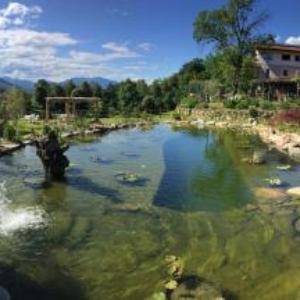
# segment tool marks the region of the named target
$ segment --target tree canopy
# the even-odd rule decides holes
[[[235,93],[248,88],[249,81],[255,76],[254,69],[253,51],[255,43],[270,43],[274,42],[274,37],[269,34],[261,34],[259,30],[269,16],[265,10],[259,11],[257,8],[257,0],[228,0],[227,4],[218,9],[201,11],[194,22],[194,39],[199,43],[212,44],[216,49],[216,58],[209,60],[211,71],[221,82],[226,82]],[[211,66],[214,62],[215,67]]]

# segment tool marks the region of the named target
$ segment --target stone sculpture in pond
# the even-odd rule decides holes
[[[41,160],[45,171],[46,180],[54,179],[60,179],[64,178],[65,173],[65,169],[69,166],[69,162],[68,158],[63,154],[68,150],[69,146],[62,147],[59,143],[57,135],[54,131],[50,131],[47,136],[40,140],[37,140],[35,143],[37,150],[37,154]]]

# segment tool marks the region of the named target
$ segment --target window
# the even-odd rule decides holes
[[[266,61],[272,61],[273,59],[273,57],[271,53],[265,53],[264,52],[263,57]]]
[[[296,55],[295,57],[295,61],[300,62],[300,55]]]
[[[291,56],[288,54],[283,54],[282,56],[282,60],[286,61],[290,61],[291,60]]]
[[[283,76],[287,77],[288,75],[288,70],[283,70]]]

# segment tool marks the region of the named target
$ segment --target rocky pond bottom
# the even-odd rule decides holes
[[[192,129],[174,129],[161,125],[147,130],[135,129],[117,131],[85,143],[81,141],[73,144],[67,154],[71,162],[65,181],[49,185],[42,182],[43,170],[33,148],[28,147],[0,160],[0,290],[3,296],[6,288],[15,299],[89,299],[96,300],[103,299],[154,300],[191,298],[196,299],[300,299],[300,219],[300,204],[295,193],[290,195],[286,191],[299,185],[300,168],[297,164],[261,143],[257,137],[230,131],[212,131]],[[253,164],[257,151],[264,152],[264,158]]]

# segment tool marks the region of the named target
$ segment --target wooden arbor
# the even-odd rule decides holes
[[[65,105],[65,112],[67,116],[68,119],[72,116],[76,117],[76,105],[81,103],[85,103],[94,104],[98,107],[99,107],[101,99],[96,97],[47,97],[46,100],[46,120],[49,120],[50,116],[51,104],[60,103],[64,103]]]

